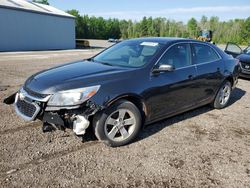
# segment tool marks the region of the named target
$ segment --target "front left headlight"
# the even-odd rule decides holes
[[[70,106],[77,105],[81,104],[92,97],[92,96],[96,94],[100,87],[100,85],[96,85],[98,86],[94,86],[77,89],[62,91],[56,93],[52,96],[48,102],[48,105],[51,106]]]

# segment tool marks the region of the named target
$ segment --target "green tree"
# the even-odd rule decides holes
[[[148,36],[148,21],[147,17],[143,17],[142,21],[140,23],[140,27],[138,29],[140,30],[138,32],[139,36],[143,37],[144,36]]]
[[[145,17],[140,21],[125,20],[111,19],[105,19],[102,17],[90,17],[86,15],[81,16],[77,10],[71,10],[66,11],[76,17],[76,38],[83,38],[89,39],[93,38],[98,39],[119,38],[122,37],[123,39],[139,37],[146,36],[151,36],[174,37],[193,38],[197,37],[198,33],[200,29],[209,29],[213,31],[213,40],[217,43],[225,43],[231,41],[240,44],[246,44],[250,42],[250,17],[245,20],[241,19],[230,20],[221,22],[218,17],[213,16],[213,17],[208,18],[204,15],[199,22],[193,18],[190,19],[187,24],[182,22],[178,22],[164,18],[160,17],[159,18]]]
[[[125,20],[121,20],[119,24],[121,35],[122,38],[124,39],[129,38],[129,31],[128,33],[129,27],[129,22]]]
[[[250,17],[248,17],[244,22],[242,26],[242,27],[240,35],[244,43],[245,44],[249,45],[250,41]]]
[[[48,0],[34,0],[32,1],[38,3],[42,4],[49,5],[49,4]]]
[[[208,18],[207,17],[203,15],[201,18],[199,25],[202,30],[207,29],[208,29]]]
[[[190,35],[190,37],[196,38],[195,37],[197,36],[198,32],[198,26],[197,22],[195,18],[191,18],[188,22],[187,24],[187,28]]]
[[[215,31],[218,26],[219,22],[219,18],[215,16],[212,16],[209,21],[210,29],[211,30]]]
[[[128,32],[127,30],[128,34],[128,38],[131,38],[135,36],[134,34],[135,30],[134,32],[135,23],[132,22],[132,20],[128,20]]]
[[[76,22],[75,20],[75,24],[76,30],[75,28],[76,38],[85,38],[84,28],[83,19],[80,15],[79,12],[80,11],[78,11],[74,9],[72,10],[70,10],[66,12],[74,16],[75,16]]]

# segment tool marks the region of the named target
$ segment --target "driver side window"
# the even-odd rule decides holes
[[[173,65],[175,69],[181,68],[184,67],[191,65],[191,59],[190,46],[189,44],[181,43],[182,44],[177,44],[173,46],[169,49],[168,50],[162,57],[159,62],[159,66],[162,65],[166,64],[169,65]]]

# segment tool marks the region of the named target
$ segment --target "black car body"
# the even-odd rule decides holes
[[[123,41],[109,48],[92,58],[78,62],[70,63],[37,73],[29,78],[18,92],[5,100],[7,104],[15,103],[16,112],[25,119],[31,121],[37,119],[42,120],[46,126],[52,125],[61,128],[76,128],[78,123],[85,126],[80,130],[73,130],[78,134],[84,134],[87,127],[91,124],[99,125],[103,116],[111,113],[113,107],[117,107],[126,109],[126,106],[133,105],[130,111],[126,112],[126,116],[133,116],[139,124],[148,124],[215,101],[217,94],[224,83],[230,85],[230,90],[236,86],[239,70],[239,66],[236,60],[226,54],[214,45],[204,42],[189,39],[171,38],[140,38]],[[62,98],[67,95],[68,91],[74,91],[80,88],[84,88],[83,92],[87,99],[75,104],[65,105],[61,104]],[[96,127],[97,137],[102,140],[106,139],[108,144],[113,146],[117,146],[125,144],[132,140],[130,138],[120,143],[114,143],[103,135],[101,128]],[[72,94],[74,100],[79,97],[77,92]],[[106,57],[110,57],[109,61],[103,62]],[[117,121],[113,124],[119,124],[121,129],[122,124]],[[58,98],[53,105],[53,98]],[[127,100],[130,104],[122,104]],[[119,139],[113,141],[119,142]],[[136,116],[140,116],[139,120]],[[124,120],[123,124],[127,124]],[[137,130],[136,126],[133,130]],[[124,136],[121,132],[120,136]],[[113,51],[117,52],[112,54]],[[139,113],[135,110],[138,109]]]
[[[240,61],[241,71],[240,75],[241,77],[250,78],[250,46],[249,46],[243,50],[236,44],[232,43],[228,43],[226,47],[225,52],[230,55],[231,55],[236,58]]]

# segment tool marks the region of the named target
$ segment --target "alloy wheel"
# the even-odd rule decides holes
[[[221,88],[220,93],[219,103],[222,105],[225,105],[228,101],[230,97],[231,91],[231,89],[229,85],[227,84],[226,84]]]
[[[108,138],[113,141],[123,141],[130,137],[133,133],[135,129],[136,125],[136,121],[135,116],[130,110],[126,109],[120,109],[116,111],[115,111],[109,115],[107,119],[106,120],[104,128],[105,129],[105,133]]]

